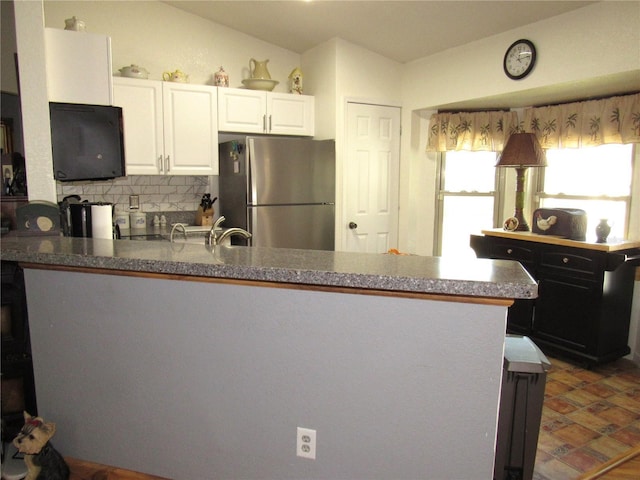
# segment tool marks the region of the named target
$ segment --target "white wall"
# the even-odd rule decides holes
[[[402,224],[401,248],[423,255],[430,255],[433,250],[433,227],[435,204],[435,156],[424,152],[428,123],[420,123],[434,109],[441,105],[535,89],[547,89],[552,94],[554,85],[567,84],[624,72],[640,71],[640,2],[600,2],[584,8],[427,57],[403,66],[402,86],[403,124],[412,126],[412,137],[403,136],[403,159],[401,220]],[[502,60],[506,47],[519,38],[530,38],[536,46],[539,58],[536,67],[530,76],[520,81],[509,80],[503,73]],[[640,196],[640,192],[634,192],[634,196]]]
[[[19,56],[20,93],[22,110],[25,159],[29,199],[56,202],[56,191],[52,165],[49,113],[46,80],[44,33],[43,25],[44,21],[41,2],[25,2],[14,2],[17,47]]]
[[[304,81],[305,93],[312,92],[315,98],[316,106],[315,127],[317,139],[335,139],[336,135],[337,72],[336,60],[338,39],[334,38],[309,50],[302,55],[302,68],[305,76]]]
[[[640,70],[640,2],[599,2],[590,6],[490,37],[407,64],[403,72],[402,92],[405,103],[412,108],[426,109],[446,104],[580,81],[620,73]],[[535,43],[538,55],[537,64],[532,74],[524,80],[512,81],[503,73],[502,62],[505,49],[517,38],[529,38]]]
[[[137,64],[146,68],[150,73],[150,79],[161,80],[163,72],[179,69],[190,76],[190,83],[213,85],[213,75],[222,65],[229,75],[231,87],[242,87],[241,79],[249,77],[249,62],[252,57],[259,61],[269,59],[268,68],[273,79],[280,82],[273,91],[287,92],[287,75],[300,64],[300,56],[297,54],[180,10],[158,1],[44,1],[45,27],[64,28],[64,19],[74,16],[85,21],[87,31],[109,35],[112,39],[112,58],[114,74],[119,75],[118,69],[131,64]]]

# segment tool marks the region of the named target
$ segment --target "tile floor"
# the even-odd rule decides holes
[[[534,480],[574,480],[583,473],[640,444],[640,367],[629,360],[623,359],[588,370],[549,356],[552,366],[548,373],[534,475]]]

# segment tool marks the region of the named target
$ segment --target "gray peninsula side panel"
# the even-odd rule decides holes
[[[244,478],[249,479],[340,479],[491,478],[503,357],[506,307],[351,294],[29,269],[25,272],[39,413],[57,423],[56,446],[63,454],[178,479]],[[317,430],[317,460],[296,457],[296,428],[300,426]]]

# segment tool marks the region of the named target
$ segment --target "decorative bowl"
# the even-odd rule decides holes
[[[132,64],[133,65],[123,67],[119,69],[121,76],[125,77],[147,79],[150,73],[143,67],[139,67],[138,65]]]
[[[279,82],[275,80],[269,79],[264,79],[251,78],[242,80],[243,85],[245,85],[248,89],[257,90],[272,91]]]

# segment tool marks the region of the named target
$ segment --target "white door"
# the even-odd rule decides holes
[[[347,116],[346,156],[344,163],[345,180],[344,187],[344,221],[343,244],[348,252],[386,253],[390,248],[398,248],[398,216],[400,137],[400,108],[385,106],[355,103],[347,103]]]

